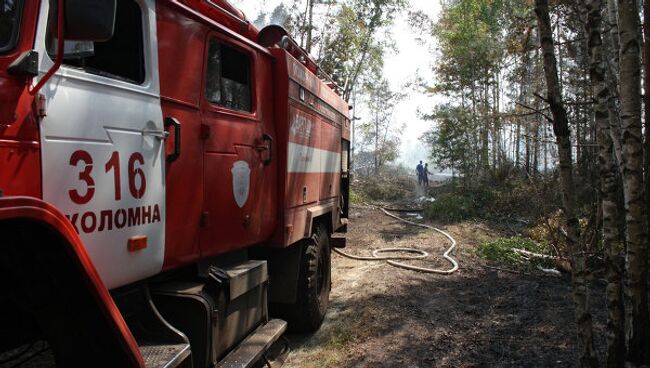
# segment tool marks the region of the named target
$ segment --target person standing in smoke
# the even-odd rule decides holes
[[[418,185],[423,185],[424,179],[424,168],[423,163],[421,160],[420,162],[416,167],[417,174],[418,178]]]
[[[431,175],[433,174],[428,171],[428,164],[427,162],[424,166],[422,173],[423,181],[424,185],[427,187],[429,187],[429,183],[428,176],[430,173]]]

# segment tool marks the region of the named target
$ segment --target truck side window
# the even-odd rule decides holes
[[[0,0],[0,52],[10,51],[15,44],[18,34],[18,30],[20,22],[20,18],[22,7],[22,0]]]
[[[65,41],[64,64],[82,69],[86,72],[141,85],[146,79],[143,42],[143,30],[142,11],[139,5],[133,0],[118,0],[114,35],[110,40],[103,42],[83,42]],[[56,53],[56,12],[52,11],[49,16],[50,24],[48,28],[48,51],[53,58]]]
[[[207,77],[205,90],[207,100],[212,103],[230,109],[242,111],[251,111],[251,61],[249,56],[245,53],[224,44],[214,39],[210,39],[209,44],[207,67]]]

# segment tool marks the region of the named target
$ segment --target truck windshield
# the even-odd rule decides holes
[[[20,19],[22,4],[23,0],[0,0],[0,52],[5,52],[10,50],[14,47],[18,37],[18,30],[20,23]]]

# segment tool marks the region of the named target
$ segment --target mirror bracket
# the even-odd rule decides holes
[[[8,72],[13,75],[17,75],[30,77],[34,77],[38,76],[38,67],[39,53],[34,50],[30,50],[24,52],[10,64],[8,68]]]

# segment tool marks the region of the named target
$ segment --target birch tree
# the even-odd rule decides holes
[[[548,0],[535,0],[535,12],[538,22],[539,35],[543,56],[543,61],[547,90],[546,100],[549,105],[553,118],[553,130],[555,134],[559,157],[559,164],[563,209],[565,217],[566,239],[571,255],[573,297],[579,349],[579,361],[581,367],[598,367],[598,362],[593,346],[593,332],[592,319],[590,311],[589,278],[589,273],[580,240],[580,228],[576,213],[576,199],[571,141],[567,114],[562,98],[558,75],[554,43],[548,4]]]
[[[643,167],[643,146],[641,116],[640,61],[639,14],[636,0],[618,0],[618,23],[620,48],[619,57],[619,69],[624,192],[625,200],[626,236],[627,249],[626,260],[626,328],[628,355],[628,360],[636,366],[649,361],[650,347],[650,326],[648,318],[647,276],[648,267],[647,234],[647,222],[645,210]]]
[[[603,0],[583,0],[582,4],[590,58],[590,73],[594,102],[594,116],[598,133],[600,173],[600,186],[602,205],[602,240],[606,255],[607,275],[606,295],[607,301],[607,348],[605,364],[609,368],[624,367],[625,355],[624,315],[622,280],[624,264],[622,255],[624,248],[618,229],[618,198],[617,194],[618,174],[617,165],[614,154],[613,141],[610,132],[610,116],[612,112],[609,106],[611,95],[606,77],[607,67],[607,61],[603,55],[602,26],[602,20]]]
[[[371,154],[372,158],[373,174],[378,175],[386,164],[393,162],[398,157],[400,138],[399,132],[404,126],[393,120],[395,107],[404,96],[399,93],[393,92],[386,80],[380,79],[368,84],[364,86],[364,94],[367,99],[366,104],[368,108],[367,114],[368,118],[361,120],[359,127],[361,135],[361,152],[365,151]]]

